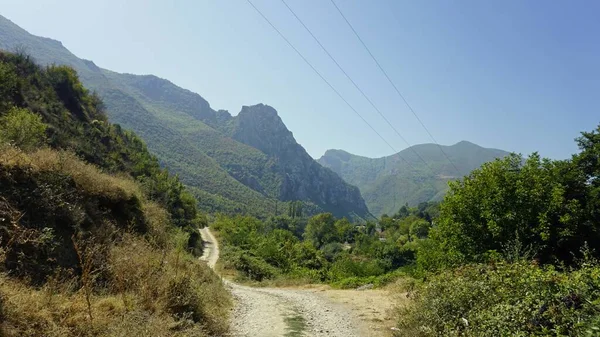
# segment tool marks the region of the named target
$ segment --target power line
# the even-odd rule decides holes
[[[358,39],[373,60],[400,97],[427,133],[432,140],[437,146],[457,172],[460,174],[460,172],[456,166],[436,140],[428,129],[402,94],[375,57],[360,36],[335,2],[334,0],[330,0],[339,13]]]
[[[385,116],[380,110],[364,92],[356,83],[331,54],[324,46],[320,41],[305,24],[293,10],[286,2],[285,0],[281,0],[282,2],[305,29],[317,43],[321,48],[329,57],[336,65],[346,77],[377,112],[394,131],[407,145],[417,156],[433,173],[433,169],[429,165],[422,157],[412,146],[400,133]]]
[[[284,36],[264,14],[253,4],[251,0],[246,0],[263,19],[269,24],[288,45],[292,48],[313,71],[323,80],[352,111],[374,132],[396,153],[398,152],[371,124],[350,104],[330,82],[326,80],[324,76],[314,67],[294,45]],[[413,169],[415,169],[408,161],[401,156],[398,156],[402,159]]]

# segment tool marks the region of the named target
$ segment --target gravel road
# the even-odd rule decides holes
[[[299,336],[312,337],[356,337],[369,335],[364,326],[360,326],[360,321],[352,311],[338,303],[335,303],[313,291],[305,290],[278,288],[258,288],[239,285],[229,281],[225,281],[235,299],[236,304],[231,317],[231,330],[232,336],[239,337]],[[200,232],[206,247],[202,259],[213,269],[219,257],[219,250],[218,243],[208,228],[203,228]]]

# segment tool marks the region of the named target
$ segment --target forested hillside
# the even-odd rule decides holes
[[[206,217],[197,210],[197,202],[178,179],[159,166],[158,161],[135,134],[108,122],[101,98],[86,90],[73,69],[65,66],[39,67],[28,55],[0,53],[0,336],[98,336],[153,335],[216,335],[226,331],[229,296],[218,277],[205,266],[199,264],[194,256],[202,251],[197,228],[206,225]]]
[[[393,214],[401,206],[407,204],[415,206],[422,202],[441,200],[448,188],[448,182],[462,177],[486,162],[505,156],[509,153],[501,150],[484,148],[467,141],[463,141],[451,146],[441,146],[452,162],[451,164],[436,144],[428,144],[416,145],[388,157],[376,158],[368,158],[354,155],[341,150],[329,150],[318,160],[320,164],[331,169],[339,175],[347,182],[359,188],[371,212],[377,216],[384,214]]]
[[[262,129],[253,124],[253,119],[233,117],[226,111],[212,109],[207,101],[197,94],[181,88],[166,80],[150,75],[143,76],[117,73],[97,67],[93,62],[77,58],[57,41],[32,35],[0,15],[0,49],[9,50],[24,49],[42,64],[65,64],[76,68],[85,87],[97,92],[106,104],[110,120],[136,132],[147,143],[150,150],[173,172],[178,174],[183,182],[198,199],[200,207],[205,211],[234,213],[241,212],[263,217],[274,214],[279,201],[287,202],[299,200],[305,202],[307,211],[328,211],[338,215],[366,217],[368,211],[359,191],[316,163],[293,138],[276,113],[264,115],[271,117],[261,120],[282,129],[278,132],[266,132],[282,139],[272,138],[270,142],[280,142],[289,148],[268,152],[247,140],[266,135],[254,133]],[[263,104],[247,108],[252,111],[264,110]],[[298,154],[292,161],[288,153]],[[276,111],[269,107],[269,112]]]

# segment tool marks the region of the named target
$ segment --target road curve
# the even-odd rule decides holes
[[[363,337],[357,324],[358,320],[350,310],[321,296],[314,292],[304,290],[277,288],[257,288],[239,285],[229,281],[224,282],[230,289],[236,303],[231,316],[231,334],[235,337],[277,337],[281,336],[330,337]],[[207,227],[200,230],[205,247],[201,260],[205,261],[213,269],[219,257],[219,244]]]

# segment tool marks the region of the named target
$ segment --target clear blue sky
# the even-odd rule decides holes
[[[494,147],[526,154],[535,151],[553,158],[565,158],[577,150],[573,140],[580,131],[594,129],[600,121],[600,2],[594,1],[388,1],[336,1],[437,140],[443,145],[468,140],[486,147]],[[326,149],[337,148],[372,157],[386,155],[392,152],[302,61],[244,0],[154,1],[0,0],[0,13],[32,33],[57,39],[78,56],[92,60],[101,67],[121,72],[157,75],[200,94],[216,109],[226,109],[236,115],[242,106],[261,102],[275,107],[290,130],[311,155],[318,158]],[[412,144],[430,142],[428,136],[400,100],[328,0],[288,0],[289,4],[402,134]],[[407,147],[358,93],[303,29],[279,0],[254,0],[255,4],[397,150]]]

